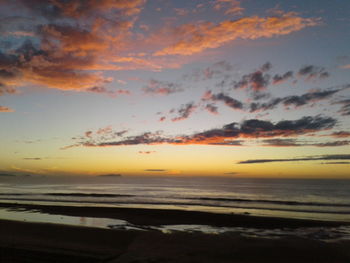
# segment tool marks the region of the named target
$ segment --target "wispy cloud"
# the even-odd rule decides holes
[[[333,104],[337,104],[341,105],[341,109],[339,111],[340,114],[344,116],[349,116],[350,114],[350,99],[343,99],[345,100],[340,100],[333,103]]]
[[[337,147],[350,145],[350,141],[346,140],[339,141],[339,140],[334,141],[322,142],[310,142],[304,141],[300,142],[295,139],[283,139],[277,138],[275,139],[271,139],[263,140],[263,146],[284,147],[299,147],[303,146],[303,147],[307,146],[322,147]]]
[[[216,48],[237,39],[249,39],[268,38],[280,35],[286,35],[304,28],[307,27],[319,25],[321,19],[317,18],[303,18],[291,12],[277,16],[264,18],[256,16],[246,17],[236,20],[228,20],[215,24],[208,22],[199,22],[191,24],[185,24],[173,30],[176,43],[159,51],[155,52],[155,56],[174,55],[190,55],[201,52],[209,48]]]
[[[213,2],[213,9],[219,11],[224,10],[224,14],[227,15],[242,15],[244,10],[244,8],[240,6],[240,1],[236,0],[216,0],[214,1]]]
[[[337,138],[345,138],[350,137],[350,132],[346,131],[337,131],[339,132],[334,132],[328,135],[329,136]]]
[[[330,160],[350,160],[350,154],[342,154],[344,155],[338,154],[340,155],[329,155],[313,156],[300,158],[296,158],[276,159],[255,159],[243,161],[238,162],[238,164],[249,164],[262,163],[281,162],[290,162],[307,161],[311,161]]]
[[[340,68],[345,69],[350,69],[350,64],[348,64],[340,66]]]
[[[167,95],[183,91],[180,84],[166,81],[161,81],[153,79],[151,79],[143,89],[143,92],[146,94],[157,95]]]
[[[137,153],[141,154],[145,154],[147,155],[152,154],[157,152],[155,151],[140,151]]]

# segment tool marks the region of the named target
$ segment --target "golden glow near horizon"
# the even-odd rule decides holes
[[[346,1],[331,4],[327,1],[305,4],[279,2],[275,0],[259,1],[259,9],[255,8],[257,1],[164,1],[90,1],[49,1],[39,6],[29,5],[31,1],[17,0],[0,3],[0,14],[4,21],[0,34],[0,173],[55,175],[95,175],[113,173],[125,175],[221,176],[299,178],[349,178],[350,156],[350,48],[348,44],[349,33],[350,2]],[[46,10],[59,10],[51,13]]]

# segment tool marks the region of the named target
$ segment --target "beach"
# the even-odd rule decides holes
[[[350,261],[350,240],[340,240],[330,242],[295,236],[283,237],[265,237],[243,236],[235,232],[212,233],[177,231],[164,232],[152,228],[153,226],[190,224],[197,225],[210,225],[220,227],[253,227],[260,230],[280,228],[299,229],[305,227],[325,228],[349,225],[345,222],[336,222],[249,216],[250,215],[220,214],[188,211],[124,208],[78,207],[8,204],[1,203],[1,207],[8,209],[34,210],[39,212],[60,215],[105,217],[125,220],[131,224],[141,226],[140,230],[128,230],[87,227],[58,224],[24,222],[5,220],[0,220],[0,252],[0,262],[253,262],[310,262],[345,263]]]

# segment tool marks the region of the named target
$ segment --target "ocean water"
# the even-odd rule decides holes
[[[136,207],[147,208],[162,208],[226,213],[247,214],[261,216],[269,216],[324,220],[346,221],[350,222],[350,180],[282,179],[263,179],[220,177],[133,177],[129,176],[113,177],[56,177],[24,176],[9,177],[1,176],[0,181],[0,202],[4,203],[45,204],[80,206]],[[0,217],[6,213],[0,211]]]

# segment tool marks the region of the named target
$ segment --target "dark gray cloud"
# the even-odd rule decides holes
[[[236,89],[249,89],[255,91],[259,91],[267,89],[268,85],[270,84],[270,80],[271,76],[267,73],[266,72],[270,70],[271,66],[271,64],[270,63],[266,63],[258,70],[249,74],[243,75],[241,79],[240,80],[233,83],[233,87]]]
[[[294,75],[293,71],[288,71],[281,75],[277,74],[276,73],[273,77],[272,83],[275,84],[275,85],[280,84],[288,80],[293,78],[294,76]]]
[[[263,146],[268,146],[283,147],[294,146],[292,147],[298,146],[302,146],[301,144],[296,141],[296,139],[281,139],[277,138],[275,139],[271,139],[263,140]]]
[[[328,99],[330,98],[335,94],[349,87],[346,87],[348,86],[340,88],[331,90],[315,91],[306,93],[298,96],[299,95],[290,96],[279,98],[274,98],[267,102],[261,103],[254,102],[250,104],[250,112],[261,111],[271,110],[275,108],[279,105],[281,104],[287,107],[291,106],[295,107],[299,107],[322,100]]]
[[[344,140],[342,141],[336,141],[321,143],[314,144],[314,146],[321,147],[332,147],[345,146],[350,145],[350,141]]]
[[[312,65],[305,65],[307,66],[303,66],[298,72],[299,75],[309,80],[317,78],[321,79],[326,78],[330,76],[329,72],[326,71],[325,68]]]
[[[246,89],[251,92],[259,92],[263,91],[267,89],[269,85],[276,85],[281,84],[287,81],[292,81],[290,82],[295,83],[299,80],[308,81],[317,79],[320,80],[330,77],[330,73],[323,67],[312,65],[307,65],[302,67],[298,70],[289,70],[283,73],[275,73],[271,72],[272,67],[271,63],[267,62],[256,70],[250,73],[242,75],[238,80],[233,74],[227,74],[223,75],[221,80],[215,84],[216,87],[223,88]]]
[[[178,116],[171,119],[174,122],[184,120],[190,117],[190,115],[194,112],[197,107],[194,103],[195,102],[192,102],[185,104],[180,107],[177,111]]]
[[[319,116],[313,117],[309,116],[296,120],[286,120],[280,121],[274,124],[272,122],[255,119],[245,121],[241,124],[240,133],[246,136],[250,135],[257,137],[266,137],[283,136],[298,135],[307,133],[311,131],[317,131],[332,128],[336,124],[336,120],[330,117],[323,117]]]
[[[211,94],[210,98],[207,98],[215,102],[220,101],[224,103],[229,107],[236,110],[237,109],[243,109],[243,103],[223,93],[220,93],[216,94]]]
[[[345,116],[349,116],[350,114],[350,99],[344,99],[346,100],[341,100],[333,103],[333,104],[337,104],[341,105],[341,110],[340,108],[339,113],[341,113],[341,115]]]
[[[270,139],[264,140],[262,141],[263,145],[264,146],[283,147],[296,147],[305,146],[324,147],[332,147],[345,146],[350,145],[350,141],[345,140],[341,141],[320,142],[299,142],[295,139],[281,139],[278,138],[274,139]]]
[[[168,170],[166,169],[146,169],[143,171],[152,172],[164,172]]]
[[[330,160],[350,160],[350,154],[340,154],[338,155],[329,155],[313,156],[300,158],[296,158],[276,159],[255,159],[243,161],[238,162],[238,164],[249,164],[262,163],[281,162],[290,162],[307,161],[311,161]]]
[[[271,138],[278,137],[297,136],[327,130],[333,127],[337,122],[334,118],[318,116],[313,117],[307,116],[296,120],[283,120],[276,123],[255,119],[246,120],[240,123],[235,122],[225,125],[221,128],[213,129],[208,130],[190,135],[164,136],[162,132],[147,132],[140,135],[123,137],[118,140],[107,139],[102,136],[97,138],[93,138],[84,136],[78,139],[82,140],[74,145],[62,148],[65,149],[78,146],[95,147],[119,146],[144,144],[153,145],[159,144],[190,145],[198,144],[207,145],[218,145],[239,146],[243,144],[241,139],[248,138]]]
[[[189,136],[176,137],[178,141],[170,142],[174,144],[198,144],[221,145],[239,145],[234,143],[234,141],[239,138],[268,138],[290,136],[296,136],[329,129],[333,127],[337,122],[334,118],[318,116],[314,117],[308,116],[297,120],[285,120],[274,123],[267,121],[255,119],[246,120],[239,124],[235,122],[226,125],[219,129],[213,129],[209,130]]]
[[[350,163],[350,162],[325,162],[321,164],[328,164],[343,165],[349,165]]]
[[[26,157],[28,158],[23,158],[23,160],[30,160],[28,161],[33,160],[35,161],[42,160],[42,158],[36,157]]]

